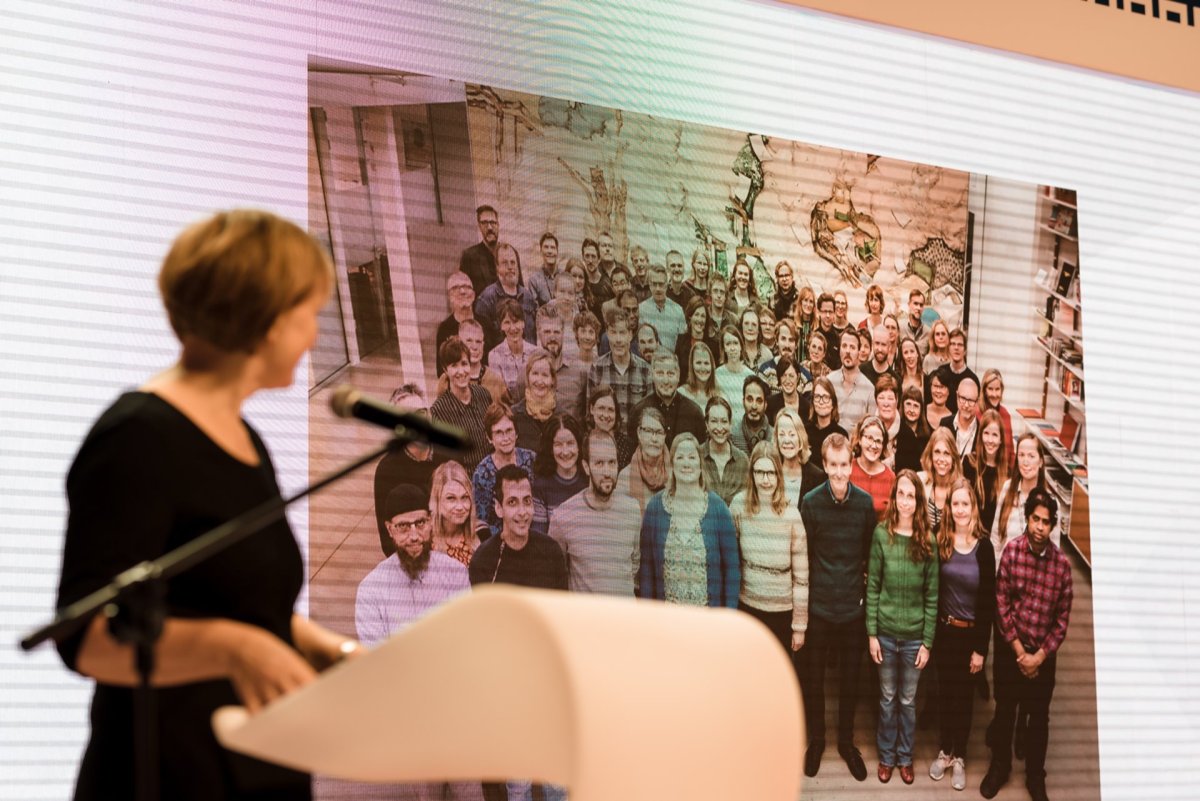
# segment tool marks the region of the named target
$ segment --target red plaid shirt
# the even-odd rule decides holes
[[[1019,639],[1028,652],[1042,649],[1048,654],[1055,653],[1066,637],[1073,595],[1071,566],[1066,556],[1050,542],[1039,556],[1029,548],[1027,537],[1023,534],[1010,542],[1002,553],[996,582],[997,602],[997,620],[1001,635],[1007,643]]]

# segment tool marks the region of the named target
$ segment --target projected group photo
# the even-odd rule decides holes
[[[337,278],[310,364],[309,473],[315,478],[363,451],[382,434],[334,420],[329,399],[342,383],[466,432],[471,446],[453,453],[414,442],[385,456],[338,491],[312,497],[308,511],[309,602],[312,619],[374,647],[459,594],[493,583],[743,611],[766,626],[792,663],[806,709],[805,792],[810,799],[885,794],[906,783],[930,799],[947,788],[1011,797],[1099,799],[1078,199],[1075,191],[789,139],[786,135],[690,122],[449,78],[313,61],[309,70],[309,227],[330,251]],[[525,779],[400,787],[357,784],[316,777],[317,798],[556,800],[568,791]],[[455,687],[408,687],[398,678],[394,692],[454,694]],[[487,654],[479,654],[479,682],[488,682]]]

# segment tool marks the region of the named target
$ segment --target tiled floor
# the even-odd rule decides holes
[[[353,634],[353,605],[357,584],[381,559],[373,511],[373,466],[369,466],[312,500],[310,507],[310,612],[316,620],[347,634]],[[1091,583],[1087,573],[1075,568],[1075,598],[1069,635],[1060,652],[1056,688],[1052,705],[1047,785],[1050,797],[1058,801],[1090,801],[1100,799]],[[992,704],[976,702],[967,766],[968,786],[961,796],[951,788],[948,778],[936,783],[927,777],[928,762],[938,753],[936,729],[917,731],[917,781],[906,788],[896,775],[885,788],[875,780],[875,708],[869,703],[859,703],[855,737],[870,771],[867,783],[853,781],[832,744],[827,748],[819,776],[806,781],[803,798],[839,801],[898,793],[909,799],[975,798],[989,758],[982,734],[992,712]],[[327,405],[332,387],[317,392],[310,401],[310,478],[315,479],[385,440],[381,429],[335,418]],[[378,397],[387,398],[400,380],[396,362],[383,358],[370,358],[346,371],[341,380]],[[997,797],[1001,799],[1025,799],[1023,765],[1016,760],[1011,779]],[[832,725],[836,711],[836,700],[830,697],[826,707]],[[864,683],[862,697],[874,697]],[[826,687],[836,690],[836,681],[831,680]]]

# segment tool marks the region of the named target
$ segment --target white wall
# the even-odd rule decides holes
[[[1034,344],[1033,336],[1037,329],[1033,309],[1044,303],[1044,296],[1033,287],[1033,279],[1041,265],[1037,246],[1038,188],[1035,184],[986,176],[978,207],[972,203],[976,218],[975,267],[972,277],[972,317],[968,340],[968,363],[982,379],[984,368],[999,368],[1005,379],[1005,405],[1011,408],[1040,408],[1042,395],[1044,355]]]

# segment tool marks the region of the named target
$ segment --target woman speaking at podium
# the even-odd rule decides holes
[[[69,513],[58,599],[60,608],[105,585],[113,575],[141,561],[155,558],[279,494],[270,457],[257,433],[241,418],[242,403],[257,390],[289,386],[300,357],[315,343],[318,313],[331,290],[332,270],[322,248],[297,226],[261,211],[233,211],[218,214],[181,232],[164,260],[158,283],[169,320],[182,345],[179,362],[118,399],[96,421],[76,456],[67,478]],[[161,799],[309,798],[310,777],[231,753],[218,745],[211,728],[210,715],[218,706],[241,703],[253,710],[311,681],[319,671],[358,645],[292,612],[303,581],[302,557],[286,520],[281,520],[166,583],[167,619],[155,651]],[[134,797],[133,688],[137,681],[132,648],[115,640],[100,616],[58,647],[66,665],[97,682],[91,710],[91,735],[77,778],[75,799],[130,799]]]

